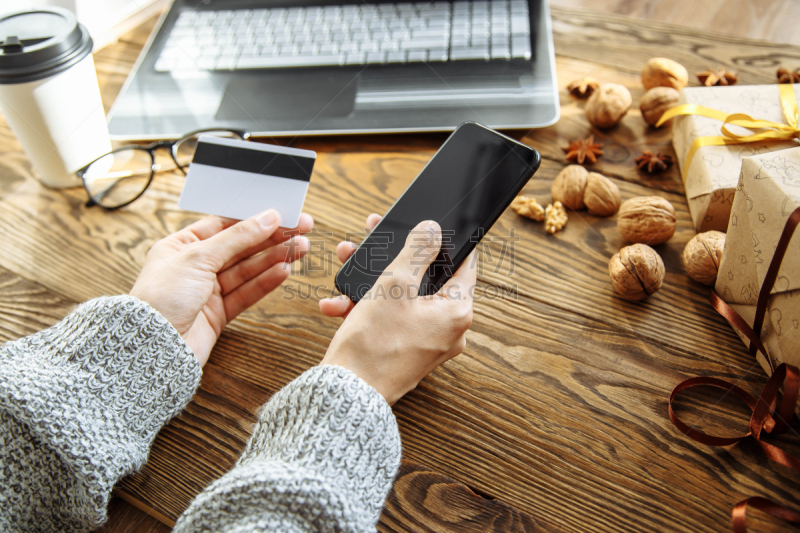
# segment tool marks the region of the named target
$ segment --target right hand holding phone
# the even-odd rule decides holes
[[[419,296],[417,291],[430,264],[436,258],[441,246],[441,229],[435,221],[425,221],[410,232],[402,251],[357,306],[346,296],[320,300],[320,309],[325,315],[345,318],[321,363],[341,366],[350,370],[376,389],[391,405],[417,386],[423,378],[441,364],[461,353],[467,344],[465,334],[471,324],[477,265],[474,252],[467,258],[449,281],[433,296]],[[343,263],[357,248],[353,243],[343,242],[337,248],[337,255]],[[373,214],[366,221],[370,231],[380,220],[380,216]]]

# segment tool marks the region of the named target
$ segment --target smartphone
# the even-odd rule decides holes
[[[541,159],[537,151],[489,128],[473,122],[465,122],[455,130],[337,273],[335,283],[337,290],[355,302],[362,299],[403,248],[408,234],[419,223],[425,220],[435,220],[442,228],[442,250],[427,270],[419,289],[419,295],[435,294],[450,278],[539,167]]]

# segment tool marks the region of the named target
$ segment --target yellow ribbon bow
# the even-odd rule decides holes
[[[783,140],[800,139],[800,134],[798,105],[794,90],[794,86],[790,84],[779,84],[781,107],[786,124],[765,120],[754,119],[748,115],[741,113],[730,114],[717,110],[694,104],[684,104],[666,111],[656,125],[658,127],[668,120],[676,116],[687,115],[698,115],[716,119],[723,122],[721,129],[722,135],[699,137],[692,142],[681,170],[684,182],[693,157],[698,149],[705,146],[740,144],[762,141],[773,140],[778,141]],[[746,136],[732,132],[728,129],[728,125],[740,126],[755,132]]]

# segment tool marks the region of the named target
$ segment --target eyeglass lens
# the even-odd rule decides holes
[[[234,139],[241,139],[240,135],[231,131],[219,130],[217,131],[206,131],[193,134],[183,138],[177,141],[173,149],[173,154],[177,163],[180,167],[185,169],[193,159],[197,145],[199,136],[210,136]]]
[[[129,147],[116,150],[100,158],[89,165],[83,173],[84,182],[89,195],[96,204],[112,209],[129,203],[141,195],[148,186],[154,170],[168,170],[176,168],[171,164],[162,164],[163,160],[159,158],[159,164],[155,165],[154,156],[145,148]],[[222,130],[214,130],[191,134],[176,141],[172,148],[172,155],[179,166],[185,170],[193,159],[199,136],[211,136],[236,139],[241,139],[240,135],[234,132]]]
[[[153,157],[148,151],[136,148],[127,148],[110,153],[100,158],[87,167],[83,175],[84,182],[89,195],[93,201],[102,206],[110,208],[118,207],[127,203],[138,197],[148,185],[153,170]]]

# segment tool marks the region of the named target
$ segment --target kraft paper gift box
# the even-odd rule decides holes
[[[752,326],[759,292],[779,239],[789,217],[800,205],[800,147],[742,159],[740,178],[733,202],[724,251],[720,262],[715,292]],[[760,335],[772,364],[758,351],[757,359],[768,375],[783,362],[800,367],[800,228],[790,241],[768,302],[763,328]],[[735,329],[748,347],[750,341]]]
[[[673,118],[673,144],[684,181],[686,195],[692,218],[698,232],[713,230],[726,231],[741,168],[743,158],[797,146],[797,141],[767,141],[719,146],[704,146],[698,149],[689,163],[689,167],[685,168],[688,152],[695,139],[710,136],[720,136],[723,122],[714,118],[696,115],[684,115]],[[742,113],[754,118],[780,123],[787,123],[782,110],[778,84],[750,86],[687,87],[682,90],[678,104],[694,104],[721,111],[727,114]],[[729,125],[731,132],[749,136],[753,131]],[[796,98],[800,101],[800,85],[793,85]]]

